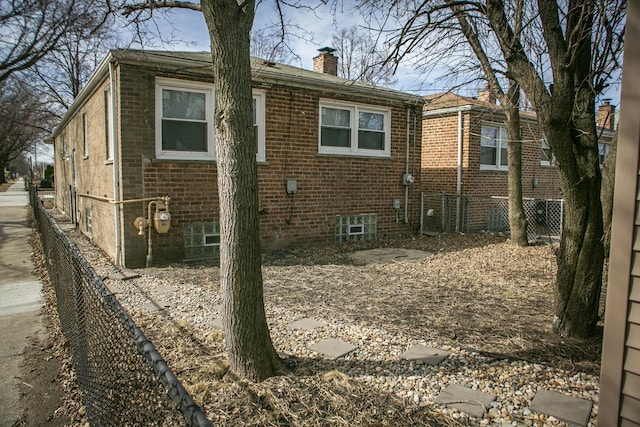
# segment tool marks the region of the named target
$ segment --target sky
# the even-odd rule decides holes
[[[321,6],[313,11],[306,9],[284,8],[284,20],[289,31],[295,35],[288,39],[291,49],[300,58],[291,64],[303,68],[312,69],[314,56],[318,54],[317,49],[331,45],[332,36],[341,29],[356,25],[364,28],[370,26],[355,7],[356,0],[341,0],[334,11],[328,6]],[[180,9],[171,9],[168,13],[156,15],[155,26],[165,40],[172,40],[172,44],[163,46],[157,37],[157,46],[147,46],[147,48],[166,48],[172,50],[209,51],[209,38],[204,18],[200,12]],[[392,88],[422,95],[448,91],[442,81],[437,80],[445,66],[434,63],[432,72],[426,77],[409,64],[400,64],[396,73],[397,81]],[[253,30],[260,29],[280,21],[272,0],[258,1]],[[613,105],[619,105],[620,87],[615,85],[602,95],[600,99],[610,99]],[[480,88],[473,85],[455,92],[467,96],[475,96]]]
[[[350,27],[355,25],[364,27],[368,25],[354,6],[355,2],[351,0],[343,0],[339,9],[334,12],[327,6],[320,7],[315,10],[288,8],[284,9],[285,23],[292,36],[287,39],[292,51],[300,58],[290,64],[307,69],[313,69],[313,57],[317,56],[319,47],[331,46],[332,36],[341,29]],[[173,10],[163,16],[157,15],[154,25],[162,34],[162,39],[173,41],[164,48],[172,50],[209,51],[209,38],[205,22],[201,13],[189,10]],[[401,66],[396,76],[399,80],[393,87],[397,89],[415,93],[424,93],[424,86],[420,84],[421,76],[410,67]],[[266,0],[259,3],[255,18],[253,29],[258,30],[271,25],[278,24],[278,14],[273,6],[274,2]],[[156,38],[156,46],[146,48],[163,48],[160,40]]]

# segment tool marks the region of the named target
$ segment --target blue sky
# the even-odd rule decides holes
[[[355,0],[342,0],[334,12],[329,6],[320,6],[316,10],[284,8],[285,20],[291,33],[300,37],[289,37],[289,43],[294,53],[301,59],[292,64],[310,70],[318,48],[331,45],[332,36],[341,29],[356,25],[365,27],[367,24],[359,12],[354,8]],[[165,14],[157,14],[155,24],[163,36],[163,40],[173,40],[173,44],[164,47],[173,50],[184,50],[205,51],[209,50],[209,40],[206,25],[202,14],[194,11],[174,9]],[[438,64],[434,64],[433,71],[426,78],[407,64],[401,65],[396,74],[398,80],[394,88],[423,95],[447,90],[443,83],[436,80],[442,73]],[[259,2],[253,29],[260,29],[270,24],[277,23],[279,18],[273,1],[264,0]],[[614,106],[619,104],[620,88],[615,86],[601,97],[611,99]],[[457,91],[462,95],[475,96],[477,88],[471,87]],[[158,44],[147,48],[162,48],[162,44]]]

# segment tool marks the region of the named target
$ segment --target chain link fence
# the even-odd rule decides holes
[[[445,232],[454,233],[502,232],[509,234],[508,197],[460,195],[442,193],[432,194],[421,193],[421,207],[420,228],[421,234],[429,234]],[[564,210],[564,199],[532,199],[523,199],[523,204],[528,223],[527,235],[530,242],[543,240],[548,241],[555,241],[560,239],[563,224]]]
[[[203,411],[193,400],[167,365],[154,346],[143,334],[100,278],[84,258],[76,246],[66,235],[44,208],[36,189],[31,188],[30,199],[41,240],[49,277],[55,291],[62,330],[70,346],[74,368],[82,394],[87,416],[91,425],[106,426],[141,425],[159,426],[178,425],[211,426]]]

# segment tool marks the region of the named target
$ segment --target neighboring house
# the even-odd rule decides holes
[[[620,426],[625,427],[640,426],[640,227],[640,189],[638,177],[640,173],[640,83],[640,46],[632,42],[625,44],[619,134],[616,161],[616,170],[610,256],[609,261],[602,359],[598,425],[604,427]],[[640,39],[640,2],[629,2],[627,13],[626,41]]]
[[[170,230],[165,234],[151,233],[153,261],[177,261],[217,257],[219,240],[217,178],[215,156],[213,72],[209,53],[114,50],[102,61],[54,132],[57,207],[67,213],[83,232],[119,264],[132,267],[144,266],[147,255],[146,227],[135,219],[167,209],[159,197],[169,196]],[[322,49],[311,71],[252,58],[255,139],[259,186],[260,232],[264,248],[273,249],[308,241],[367,240],[416,230],[419,216],[419,193],[405,176],[420,178],[420,151],[413,148],[421,142],[422,97],[337,78],[337,59],[329,49]]]
[[[480,91],[477,98],[465,97],[449,92],[425,97],[422,132],[422,179],[419,185],[422,192],[429,195],[426,208],[434,208],[436,215],[439,211],[437,193],[462,194],[478,200],[495,196],[506,198],[508,194],[507,179],[507,132],[504,113],[494,97],[486,91]],[[561,184],[551,151],[538,127],[535,114],[522,110],[521,115],[522,149],[522,184],[523,198],[532,200],[525,203],[525,210],[530,207],[534,217],[548,215],[547,209],[551,209],[556,217],[561,215],[557,202],[541,202],[546,199],[562,199]],[[473,212],[465,214],[458,212],[459,219],[451,222],[460,224],[460,220],[476,222],[474,230],[506,227],[505,201],[498,209],[504,213],[493,215],[490,207],[484,206],[481,213],[472,218]],[[607,102],[599,109],[598,118],[606,128],[599,127],[601,161],[605,159],[613,133],[614,107]],[[473,209],[467,197],[462,210]]]

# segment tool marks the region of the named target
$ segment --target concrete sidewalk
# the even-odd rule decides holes
[[[31,230],[28,220],[29,205],[27,193],[22,182],[17,182],[6,192],[0,192],[0,426],[11,426],[20,418],[19,395],[19,388],[24,349],[31,338],[46,332],[41,322],[41,309],[42,305],[41,284],[32,274],[33,266],[31,256],[32,249],[30,243]]]

